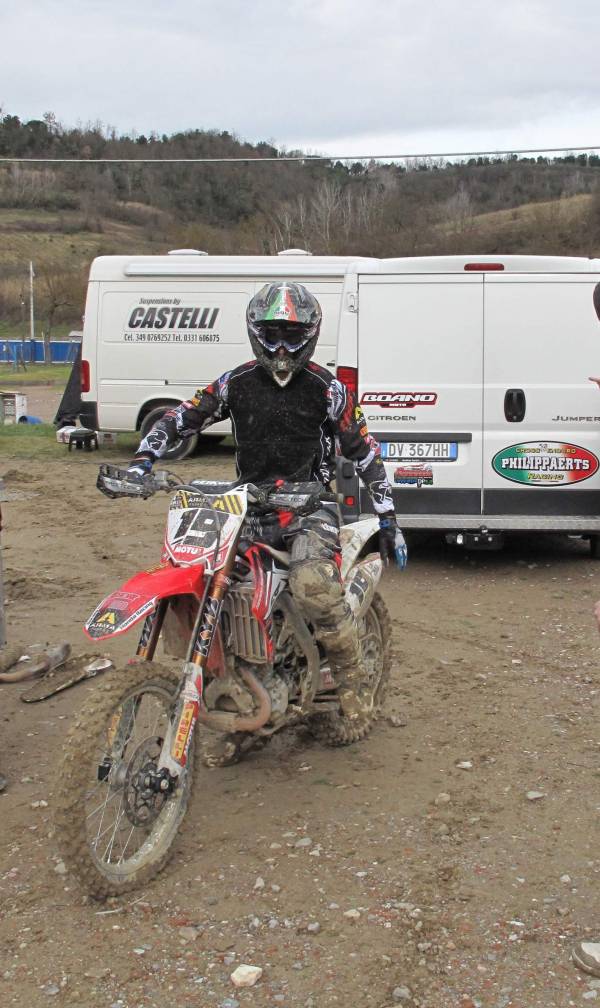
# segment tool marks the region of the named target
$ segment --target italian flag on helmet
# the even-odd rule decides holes
[[[275,291],[275,297],[273,301],[268,307],[264,317],[264,321],[300,322],[292,297],[290,289],[287,285],[283,285]]]

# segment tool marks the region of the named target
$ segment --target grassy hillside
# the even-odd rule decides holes
[[[91,221],[87,220],[77,211],[65,211],[58,213],[42,210],[0,209],[0,268],[3,273],[21,272],[24,263],[41,258],[45,261],[49,258],[61,263],[73,259],[78,265],[89,261],[99,254],[113,254],[156,250],[162,243],[159,235],[150,238],[144,225],[97,217]]]
[[[51,329],[52,336],[60,338],[74,328],[80,329],[85,300],[85,286],[91,261],[98,255],[152,252],[161,252],[170,247],[168,237],[170,223],[166,215],[154,212],[148,208],[129,208],[124,205],[123,212],[134,212],[140,223],[97,216],[90,218],[71,210],[56,212],[39,209],[0,208],[0,339],[29,336],[29,262],[33,261],[35,274],[34,296],[36,311],[36,336],[41,337],[43,330]]]
[[[600,255],[600,242],[585,242],[585,225],[592,211],[593,197],[586,193],[560,199],[528,203],[509,209],[474,215],[464,221],[461,234],[464,239],[472,238],[473,250],[489,252],[572,255]],[[446,222],[442,231],[448,236],[451,230]]]
[[[29,261],[55,264],[65,269],[71,264],[86,271],[94,256],[108,254],[161,254],[173,247],[181,236],[210,238],[218,245],[223,233],[215,229],[189,226],[185,228],[178,227],[164,214],[160,214],[160,224],[153,222],[151,233],[147,225],[128,223],[104,217],[95,219],[98,230],[89,230],[78,212],[68,211],[58,214],[42,210],[17,210],[0,208],[0,270],[5,278],[13,278],[27,290]],[[554,200],[527,203],[508,209],[482,213],[471,212],[458,220],[445,220],[435,226],[435,236],[439,239],[457,235],[470,236],[479,244],[487,245],[490,250],[516,251],[525,236],[534,240],[537,232],[547,238],[548,227],[555,227],[556,254],[585,254],[577,246],[581,239],[579,226],[590,215],[593,197],[587,193]],[[205,250],[219,255],[224,250],[211,246]],[[349,244],[346,253],[359,253],[360,249]],[[3,330],[5,324],[0,318],[0,339],[4,335]],[[600,255],[600,243],[595,252]]]
[[[92,258],[104,254],[160,254],[174,247],[197,247],[213,253],[273,253],[279,246],[298,245],[319,252],[384,256],[477,253],[509,254],[513,253],[600,256],[600,224],[592,226],[598,217],[599,197],[586,192],[482,213],[472,199],[437,205],[415,203],[398,218],[383,197],[365,210],[365,229],[345,227],[343,219],[325,243],[314,205],[314,231],[300,233],[289,226],[274,245],[262,244],[258,222],[227,230],[197,221],[179,225],[167,213],[134,203],[120,204],[119,213],[136,219],[124,220],[109,216],[87,216],[76,210],[0,209],[0,339],[29,335],[29,260],[33,261],[35,273],[36,336],[50,329],[53,337],[66,336],[71,329],[81,329],[87,276]],[[298,208],[290,205],[288,225]],[[332,190],[329,195],[335,200],[339,194]]]

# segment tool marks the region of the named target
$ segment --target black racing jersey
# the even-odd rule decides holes
[[[236,468],[240,482],[259,484],[270,483],[277,479],[293,482],[319,481],[327,487],[335,475],[336,442],[342,455],[353,461],[372,498],[376,512],[381,514],[393,511],[391,490],[380,455],[379,445],[368,432],[364,416],[352,393],[326,369],[311,362],[281,388],[257,361],[250,361],[226,373],[178,407],[167,411],[141,442],[136,457],[145,457],[154,462],[177,440],[202,431],[212,424],[230,417],[236,446]]]

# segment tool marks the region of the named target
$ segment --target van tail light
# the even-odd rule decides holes
[[[337,368],[336,375],[339,381],[346,386],[348,390],[357,395],[358,391],[358,368],[339,366]]]
[[[90,391],[90,366],[89,361],[82,359],[81,362],[81,392],[86,393]]]
[[[477,262],[475,263],[468,263],[464,265],[464,271],[504,271],[504,264],[496,262]]]

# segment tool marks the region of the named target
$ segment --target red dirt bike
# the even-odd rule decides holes
[[[135,658],[122,670],[109,671],[96,685],[78,714],[65,744],[57,800],[57,837],[65,861],[95,898],[118,895],[147,882],[164,867],[185,814],[200,751],[198,725],[211,737],[220,732],[221,750],[206,759],[215,766],[236,762],[245,750],[288,725],[305,722],[329,745],[344,745],[358,740],[368,733],[384,701],[389,674],[390,621],[384,601],[376,590],[383,566],[378,551],[378,520],[371,517],[341,528],[343,586],[359,630],[365,673],[364,689],[374,698],[370,715],[357,724],[342,715],[326,657],[301,614],[288,587],[289,554],[247,537],[254,516],[280,509],[301,514],[338,499],[317,484],[288,484],[268,493],[253,486],[193,481],[186,486],[170,473],[158,471],[132,483],[125,470],[103,464],[97,483],[107,495],[147,498],[159,490],[173,491],[160,566],[134,575],[95,609],[84,628],[93,641],[111,638],[144,620]],[[159,665],[153,661],[160,636],[169,659]]]

